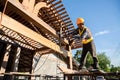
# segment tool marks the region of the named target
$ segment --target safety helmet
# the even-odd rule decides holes
[[[84,19],[82,18],[77,18],[76,24],[84,23]]]

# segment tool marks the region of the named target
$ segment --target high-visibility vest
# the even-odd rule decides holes
[[[82,42],[84,44],[86,44],[92,41],[93,39],[93,37],[92,37],[88,39],[83,39]],[[86,27],[85,28],[84,27],[82,31],[79,30],[79,35],[81,36],[83,33]]]

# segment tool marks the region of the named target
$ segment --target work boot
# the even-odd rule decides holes
[[[85,69],[86,69],[86,67],[81,65],[80,65],[78,69],[78,70]]]
[[[89,72],[85,66],[79,66],[79,73],[88,73]]]
[[[99,66],[97,62],[93,64],[92,65],[93,69],[99,69]]]
[[[97,62],[96,64],[92,64],[93,69],[91,70],[92,72],[101,73],[105,73],[102,69],[101,71]]]

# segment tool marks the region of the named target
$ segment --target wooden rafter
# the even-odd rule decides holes
[[[45,38],[41,35],[40,35],[37,33],[31,30],[18,22],[9,17],[5,15],[1,17],[3,17],[1,24],[6,27],[12,30],[25,36],[30,38],[35,41],[40,43],[42,45],[52,49],[53,50],[65,56],[70,55],[68,54],[72,54],[68,51],[60,48],[59,45],[56,44]],[[0,14],[1,16],[1,12]]]

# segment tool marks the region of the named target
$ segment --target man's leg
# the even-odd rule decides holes
[[[81,56],[80,63],[79,70],[83,68],[85,66],[86,62],[86,56],[88,51],[83,47],[82,53]]]
[[[96,57],[93,57],[93,62],[94,60],[93,67],[95,69],[99,69],[99,66],[98,61]]]
[[[94,42],[92,40],[91,45],[91,47],[90,52],[92,56],[93,60],[93,62],[94,62],[92,66],[93,66],[94,69],[99,69],[98,61],[96,53],[96,48]]]

